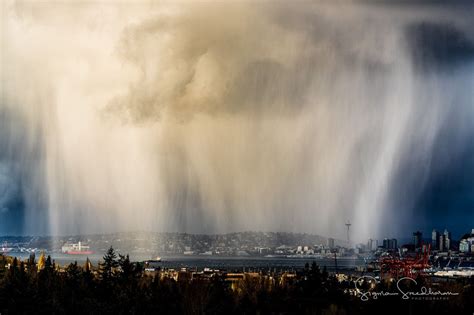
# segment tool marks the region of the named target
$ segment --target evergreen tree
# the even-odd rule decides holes
[[[36,265],[35,254],[34,252],[30,254],[28,259],[27,264],[28,267]]]
[[[118,264],[121,270],[121,277],[123,280],[127,280],[131,279],[134,275],[135,270],[134,266],[130,261],[128,253],[126,256],[122,255],[119,255],[119,259]]]
[[[48,255],[45,261],[44,267],[38,274],[38,288],[39,298],[46,303],[51,297],[51,295],[57,285],[58,285],[55,271],[53,265],[51,257]]]
[[[19,275],[22,279],[26,277],[25,267],[25,263],[22,261],[21,260],[19,267]]]
[[[317,288],[320,286],[321,282],[321,272],[319,267],[315,261],[314,260],[311,266],[310,277],[310,281],[312,282],[312,286],[315,288]]]
[[[35,254],[33,253],[31,253],[27,262],[27,266],[28,274],[31,276],[35,275],[37,271],[37,267],[35,258]]]
[[[115,251],[112,246],[111,246],[106,253],[103,258],[103,263],[100,264],[99,275],[100,275],[100,279],[104,282],[106,282],[113,278],[115,274],[115,270],[118,266],[117,255]]]
[[[85,292],[93,288],[94,282],[94,275],[92,269],[92,265],[88,257],[87,257],[86,261],[82,269],[81,277],[81,286]]]
[[[73,262],[75,263],[70,263],[66,269],[66,276],[69,281],[73,283],[77,283],[79,279],[80,275],[81,272],[79,267],[78,266],[77,261]]]
[[[0,254],[0,281],[5,276],[6,264],[6,258],[1,252]]]
[[[329,274],[327,270],[327,267],[325,266],[324,265],[322,273],[322,277],[323,281],[327,281],[329,276]]]
[[[48,255],[45,261],[44,269],[47,271],[50,271],[54,269],[53,266],[52,260],[50,255]]]
[[[18,272],[18,261],[16,257],[14,257],[13,261],[8,271],[7,276],[9,278],[10,282],[14,282],[16,279]]]

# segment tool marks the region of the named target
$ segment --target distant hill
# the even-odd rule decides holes
[[[16,237],[12,236],[0,237],[0,243],[7,243],[9,247],[46,249],[52,251],[60,251],[61,246],[67,242],[76,242],[80,241],[87,242],[94,249],[100,252],[112,246],[124,252],[155,252],[173,254],[191,250],[199,252],[204,251],[218,251],[231,253],[238,250],[252,250],[263,247],[274,248],[285,245],[290,247],[323,245],[327,245],[327,237],[312,234],[281,232],[261,232],[247,231],[224,234],[199,234],[177,233],[135,232],[128,232],[105,234],[95,234],[85,235],[28,237],[24,236]],[[340,240],[335,240],[335,245],[345,246],[347,242]]]

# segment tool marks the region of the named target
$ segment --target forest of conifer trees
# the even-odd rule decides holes
[[[454,284],[449,288],[453,290],[462,290],[462,294],[458,297],[443,301],[403,301],[398,298],[380,298],[365,302],[358,297],[347,294],[349,288],[353,288],[353,283],[339,281],[315,263],[307,264],[294,280],[283,285],[263,283],[262,279],[244,278],[236,289],[232,289],[223,279],[217,275],[207,280],[176,281],[170,278],[144,275],[142,264],[131,262],[128,256],[119,255],[111,247],[103,258],[103,262],[94,270],[88,260],[83,266],[73,263],[61,270],[50,257],[41,256],[37,262],[33,255],[26,261],[0,256],[0,314],[185,314],[375,314],[384,309],[393,311],[398,309],[401,314],[430,313],[471,314],[474,307],[472,299],[474,295],[472,283]],[[380,283],[380,290],[390,290],[390,284]],[[423,285],[423,281],[418,281],[419,286]]]

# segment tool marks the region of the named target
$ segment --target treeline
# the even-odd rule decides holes
[[[37,263],[32,256],[26,263],[14,259],[8,269],[4,268],[0,259],[0,314],[178,314],[363,314],[378,313],[382,310],[398,310],[403,314],[413,314],[418,311],[436,314],[440,311],[461,314],[467,311],[472,312],[472,301],[469,303],[469,295],[454,300],[442,302],[418,301],[402,301],[398,298],[383,298],[363,303],[359,297],[350,296],[347,291],[355,285],[349,282],[340,282],[315,263],[308,265],[294,278],[282,284],[277,281],[269,281],[269,277],[246,277],[238,283],[237,288],[231,289],[223,277],[216,275],[209,280],[176,281],[167,277],[161,278],[144,275],[141,264],[132,263],[128,256],[118,255],[111,247],[95,273],[88,262],[83,267],[74,262],[61,272],[49,257]],[[468,292],[472,292],[472,286],[465,288]]]

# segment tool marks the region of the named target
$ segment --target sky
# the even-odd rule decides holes
[[[3,1],[1,11],[0,188],[0,234],[51,235],[143,230],[197,233],[223,233],[248,230],[300,232],[345,238],[345,222],[350,221],[353,240],[363,241],[368,238],[409,237],[414,230],[450,229],[457,237],[474,228],[474,6],[468,2],[453,2],[449,5],[427,1],[281,2],[124,2],[98,1],[80,2]]]

